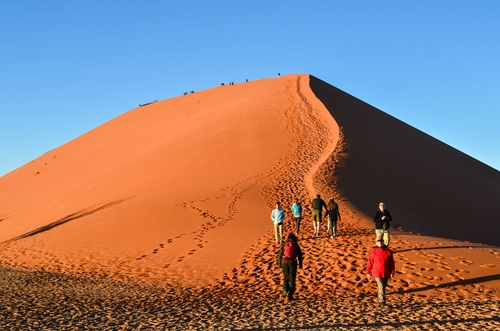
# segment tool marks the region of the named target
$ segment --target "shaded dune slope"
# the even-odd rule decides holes
[[[405,230],[436,236],[489,244],[500,246],[498,217],[495,209],[500,202],[500,172],[453,148],[315,77],[311,77],[311,88],[338,123],[344,136],[345,149],[337,168],[336,179],[344,196],[370,218],[374,214],[379,201],[385,201],[394,218],[394,225],[400,226]]]

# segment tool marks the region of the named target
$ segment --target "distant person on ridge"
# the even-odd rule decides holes
[[[283,297],[289,300],[293,300],[293,296],[295,292],[296,288],[296,280],[297,266],[302,270],[303,262],[303,256],[299,245],[296,236],[292,233],[290,233],[287,238],[287,242],[282,245],[278,254],[278,264],[282,270],[284,278],[283,289]]]
[[[312,215],[314,232],[317,238],[320,234],[320,224],[322,220],[322,214],[323,206],[325,210],[328,214],[328,209],[326,203],[321,199],[320,194],[317,194],[316,199],[315,197],[312,201]]]
[[[291,209],[295,223],[296,227],[296,231],[295,235],[298,236],[300,228],[300,224],[302,217],[302,207],[300,202],[299,199],[296,199],[295,203],[292,204]]]
[[[387,209],[385,209],[385,204],[382,202],[379,203],[379,208],[376,212],[374,218],[376,239],[382,238],[386,246],[389,246],[390,238],[390,223],[392,219],[391,215]]]
[[[383,242],[383,239],[376,239],[376,247],[374,247],[370,253],[366,269],[366,273],[369,280],[375,278],[378,288],[378,303],[379,307],[385,306],[386,302],[386,291],[385,291],[389,278],[393,278],[395,273],[395,264],[392,252]]]
[[[285,214],[284,210],[280,207],[280,202],[276,202],[276,208],[272,211],[271,216],[271,218],[274,224],[274,230],[275,234],[276,244],[281,243],[283,240],[283,223],[285,218]]]
[[[331,238],[335,237],[336,235],[337,225],[337,221],[341,220],[341,217],[339,211],[338,205],[335,201],[333,196],[332,196],[327,205],[328,211],[327,210],[328,222],[328,230]]]

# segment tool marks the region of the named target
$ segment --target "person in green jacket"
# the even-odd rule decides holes
[[[322,219],[322,213],[323,207],[327,213],[328,209],[326,203],[321,199],[320,194],[317,194],[316,199],[315,197],[312,201],[312,215],[314,232],[317,238],[320,234],[320,226]]]

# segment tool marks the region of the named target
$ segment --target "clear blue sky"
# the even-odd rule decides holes
[[[0,126],[0,176],[69,141],[142,103],[174,97],[186,91],[207,89],[225,82],[239,82],[288,74],[309,73],[331,84],[495,168],[500,169],[500,2],[496,0],[348,1],[327,0],[319,1],[246,1],[88,0],[84,1],[21,0],[0,2]]]

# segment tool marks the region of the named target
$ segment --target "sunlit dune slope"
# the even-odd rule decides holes
[[[323,105],[311,94],[308,75],[291,75],[283,77],[220,87],[139,107],[118,117],[0,178],[0,198],[2,205],[0,212],[0,241],[9,246],[4,251],[4,260],[13,265],[56,265],[63,270],[91,271],[103,268],[134,269],[139,273],[150,274],[167,268],[170,275],[201,277],[190,273],[218,273],[221,265],[230,266],[258,238],[272,227],[269,218],[269,209],[277,198],[276,189],[287,195],[288,203],[294,195],[309,199],[312,189],[312,169],[332,152],[338,132],[332,132],[319,146],[307,147],[307,136],[315,133],[315,129],[303,130],[308,124],[336,126]]]

